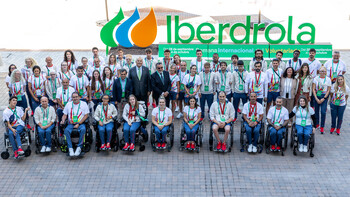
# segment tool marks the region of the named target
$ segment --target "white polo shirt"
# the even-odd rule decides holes
[[[194,82],[193,92],[196,92],[197,90],[197,88],[200,84],[201,86],[201,81],[200,76],[196,74],[193,78],[190,74],[186,74],[188,75],[185,75],[183,82],[183,83],[185,86],[190,83],[193,82]],[[198,93],[194,96],[197,98],[198,98]]]
[[[251,104],[252,103],[248,102],[244,104],[242,113],[246,115],[248,119],[252,119],[253,115],[254,115],[256,120],[257,120],[261,117],[259,116],[263,116],[264,113],[263,106],[258,102],[257,101],[255,105],[251,105]]]
[[[79,93],[79,89],[83,89],[84,91],[82,98],[86,98],[87,96],[87,88],[90,84],[88,79],[85,75],[81,75],[83,76],[79,78],[77,75],[74,75],[71,79],[69,85],[75,89],[75,91]]]
[[[31,83],[33,93],[37,96],[43,96],[45,92],[45,88],[44,83],[46,79],[43,75],[38,76],[40,77],[36,77],[33,75],[28,79],[28,83]]]
[[[304,62],[302,63],[308,63],[309,67],[310,73],[313,77],[314,79],[317,75],[317,72],[320,68],[322,65],[319,60],[315,59],[312,61],[308,60],[310,59],[306,59],[302,61]]]
[[[196,65],[197,69],[197,73],[199,73],[203,71],[204,71],[204,65],[207,61],[206,60],[202,58],[200,62],[196,60],[198,59],[197,58],[194,58],[193,60],[192,58],[191,65],[189,66]]]
[[[245,85],[245,89],[248,90],[248,93],[254,92],[257,94],[257,98],[262,98],[267,97],[267,85],[266,74],[263,72],[260,73],[260,76],[259,74],[255,74],[255,71],[253,71],[248,74]]]
[[[304,120],[306,120],[306,126],[312,125],[312,124],[311,120],[312,122],[311,116],[315,114],[315,112],[309,105],[308,112],[307,110],[302,108],[302,107],[297,108],[297,106],[295,106],[292,111],[293,111],[294,114],[295,112],[296,118],[296,125],[301,125],[301,121]]]
[[[333,81],[334,83],[338,75],[343,75],[343,72],[346,72],[346,63],[341,60],[338,61],[338,63],[334,63],[332,58],[331,60],[330,60],[329,60],[323,65],[326,67],[327,71],[327,76],[331,79],[332,83]]]
[[[78,118],[78,122],[82,120],[82,119],[85,115],[90,113],[89,110],[88,106],[85,101],[81,101],[77,104],[74,104],[73,101],[69,102],[68,102],[63,111],[64,114],[68,116],[68,120],[71,125],[73,122],[73,116],[77,116]]]
[[[269,110],[267,116],[267,118],[271,120],[272,123],[278,126],[281,126],[285,123],[283,122],[289,120],[289,115],[288,111],[285,107],[281,106],[281,109],[278,110],[276,106],[269,108]]]
[[[71,101],[72,101],[72,95],[76,90],[72,87],[68,86],[68,87],[65,91],[63,87],[63,86],[57,89],[57,93],[56,98],[60,99],[62,102],[62,103],[64,107],[66,102],[67,103]]]
[[[187,114],[188,120],[196,122],[199,118],[200,118],[202,117],[198,117],[199,113],[201,113],[201,108],[198,106],[197,108],[193,108],[193,109],[188,106],[184,106],[186,107],[184,108],[183,112]]]
[[[163,111],[159,110],[159,107],[157,107],[152,110],[152,116],[154,116],[156,121],[159,123],[161,123],[166,124],[169,120],[169,116],[171,119],[172,115],[172,111],[167,107]]]

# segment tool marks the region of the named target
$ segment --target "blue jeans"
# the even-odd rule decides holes
[[[344,112],[346,108],[346,104],[345,106],[337,106],[331,103],[330,105],[331,111],[331,117],[332,119],[331,124],[331,128],[335,128],[340,129],[341,127],[341,126],[343,119]],[[338,118],[338,122],[337,119],[337,117]],[[337,120],[337,124],[336,123]]]
[[[110,143],[112,135],[112,131],[114,126],[114,123],[112,122],[109,123],[102,126],[98,125],[98,129],[101,141],[101,145],[102,144]],[[105,133],[107,133],[107,139],[105,139]]]
[[[21,125],[19,125],[15,127],[11,127],[14,128],[16,130],[16,134],[15,136],[11,130],[9,130],[9,139],[11,144],[14,151],[16,151],[19,149],[17,148],[22,146],[21,141],[21,134],[24,130],[24,127]]]
[[[212,94],[201,94],[200,102],[201,112],[202,110],[201,117],[202,118],[206,117],[205,116],[205,102],[207,103],[209,110],[212,104],[214,99],[214,95]]]
[[[242,100],[242,103],[243,105],[247,102],[248,98],[246,93],[234,93],[233,96],[234,100],[233,98],[233,103],[235,110],[235,118],[237,118],[237,116],[238,112],[237,112],[239,105],[240,100]]]
[[[165,141],[167,133],[167,132],[169,128],[169,126],[165,126],[161,131],[157,126],[154,126],[156,136],[157,140],[157,142],[161,143],[165,143],[166,139]]]
[[[63,115],[63,109],[59,108],[57,110],[57,115],[59,123],[60,123],[62,119]],[[60,124],[58,124],[59,129],[57,130],[62,134],[61,128]]]
[[[267,99],[267,103],[269,103],[273,101],[276,101],[277,97],[280,96],[280,92],[268,92]]]
[[[299,144],[307,145],[311,134],[313,129],[311,125],[310,125],[303,127],[299,125],[296,125],[296,127],[298,139]]]
[[[199,125],[200,124],[196,124],[191,130],[189,126],[186,122],[183,122],[183,125],[186,133],[187,139],[187,141],[195,141],[195,136],[197,129],[198,131]]]
[[[281,128],[277,131],[274,127],[271,126],[269,130],[270,134],[270,145],[275,145],[277,141],[277,146],[281,147],[282,143],[283,134],[286,130],[286,128]]]
[[[40,102],[41,96],[37,96],[37,97],[39,101],[37,103],[34,99],[33,97],[32,99],[32,110],[35,111],[35,110],[40,104]]]
[[[21,101],[17,101],[17,105],[16,106],[22,107],[24,110],[28,107],[27,100],[25,95],[23,95],[21,96],[22,100]]]
[[[68,125],[64,131],[64,134],[66,138],[67,142],[68,148],[73,148],[71,138],[71,134],[73,130],[74,125],[72,124],[68,124]],[[78,128],[79,138],[78,146],[81,148],[82,148],[86,131],[86,129],[85,124],[80,124]]]
[[[131,126],[126,122],[125,121],[123,129],[124,135],[124,139],[125,143],[130,143],[128,144],[133,143],[134,145],[135,141],[135,133],[140,126],[141,124],[141,122],[133,122]]]
[[[254,138],[253,145],[256,146],[257,146],[258,141],[260,132],[261,125],[262,124],[258,123],[255,128],[254,126],[254,131],[253,128],[251,128],[247,122],[244,122],[244,125],[246,130],[246,134],[248,141],[249,146],[251,143],[252,145],[252,131],[253,133]]]
[[[51,135],[53,129],[55,125],[54,125],[55,123],[54,122],[51,126],[46,129],[45,130],[40,127],[39,125],[37,126],[38,130],[38,134],[41,146],[51,147],[52,146]],[[46,137],[46,142],[45,140]]]
[[[315,101],[314,106],[315,104],[315,111],[316,125],[319,125],[320,119],[319,121],[320,110],[321,108],[321,127],[324,127],[325,126],[325,122],[327,109],[327,99],[326,99],[320,104],[318,104],[315,99]],[[316,98],[320,99],[324,98],[325,94],[323,94],[319,97]]]

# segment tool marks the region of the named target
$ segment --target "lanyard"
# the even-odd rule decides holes
[[[8,107],[19,120],[21,118],[17,115],[16,106],[14,110],[14,111],[9,107]]]
[[[324,89],[320,87],[320,85],[321,87],[320,82],[318,82],[318,90],[322,90]],[[326,76],[323,82],[324,85],[326,81],[326,80]],[[318,78],[323,79],[321,77]],[[323,86],[323,85],[322,84],[322,86]]]
[[[39,75],[38,79],[39,77],[39,82],[37,86],[36,79],[36,78],[34,75],[34,89],[36,90],[40,89],[41,82],[40,81],[41,79]]]
[[[195,82],[196,74],[195,76],[194,74],[194,77],[192,81],[194,84]],[[189,75],[188,84],[190,81],[190,79],[191,75]]]
[[[302,120],[303,120],[302,111],[301,112],[301,107],[299,107],[300,115]],[[308,110],[305,117],[306,120],[308,114]]]
[[[158,107],[159,112],[158,115],[158,122],[159,120],[162,124],[165,118],[165,110],[163,110],[163,118],[161,121],[160,116],[160,108]]]
[[[219,66],[220,62],[219,61],[216,65],[213,61],[214,72],[215,70],[215,72],[218,71]]]
[[[117,66],[115,65],[110,65],[110,66],[112,70],[113,75],[115,75],[116,69],[117,71]],[[114,67],[111,67],[112,66]]]
[[[78,89],[82,89],[83,89],[84,83],[84,76],[80,77],[82,78],[82,87],[80,88],[79,76],[78,78],[77,76],[78,85]]]
[[[160,80],[161,78],[162,83],[164,83],[164,79],[163,76],[164,78],[163,72],[161,75],[157,70],[157,75],[158,73]]]
[[[179,79],[181,84],[182,82],[182,80],[184,78],[181,77],[183,72],[181,70],[180,72]],[[184,74],[184,76],[188,73],[185,71]],[[181,79],[181,78],[182,78],[182,79]]]
[[[70,78],[64,73],[63,73],[68,80],[70,80]],[[68,73],[69,73],[69,71],[65,72]],[[63,78],[63,77],[62,76],[62,78]]]
[[[48,119],[49,115],[49,105],[46,110],[46,119]],[[45,119],[45,113],[43,108],[41,106],[41,109],[43,113],[43,119]]]
[[[171,80],[171,85],[172,87],[174,83],[173,79],[174,80],[177,75],[175,73]],[[171,75],[170,74],[170,76],[171,76]]]
[[[221,85],[225,85],[226,87],[226,72],[227,74],[226,70],[224,76],[225,76],[225,80],[224,82],[222,72],[221,73]]]
[[[273,74],[273,75],[271,79],[271,82],[275,81],[274,82],[275,85],[277,81],[278,82],[276,75],[275,77],[276,74],[279,75],[279,74],[279,70],[277,70],[278,73],[276,73],[276,71],[273,69],[272,68]]]
[[[108,86],[106,86],[106,91],[107,90],[110,90],[111,86],[111,79],[109,79],[107,78],[106,77],[105,84],[106,85],[107,85],[107,79],[109,80]]]
[[[207,83],[206,82],[205,73],[203,73],[203,77],[204,83],[205,85],[209,86],[211,73],[209,71],[209,77]]]
[[[170,59],[167,63],[164,57],[163,59],[163,63],[166,68],[166,71],[168,71],[168,66],[169,68]]]
[[[255,81],[256,85],[259,85],[260,83],[261,72],[260,71],[259,76],[257,79],[257,75],[255,71]]]
[[[239,76],[239,84],[241,84],[241,80],[245,79],[244,78],[244,71],[242,71],[242,75],[238,72],[240,71],[237,72]]]
[[[107,118],[108,108],[108,104],[105,111],[104,106],[103,104],[102,107],[101,114],[101,118],[102,118],[104,114],[104,120],[105,119]],[[102,110],[104,113],[103,115]]]
[[[306,75],[305,77],[303,75],[302,79],[302,83],[301,83],[303,87],[304,83],[305,78],[306,79]]]
[[[15,94],[16,95],[20,95],[21,89],[21,82],[17,82],[14,84]],[[19,83],[19,87],[17,92],[17,85],[15,84]]]
[[[79,100],[79,103],[76,115],[77,116],[79,112],[81,102]],[[74,116],[73,105],[73,101],[72,103],[72,110],[71,108],[72,112],[73,117]]]
[[[257,105],[256,104],[251,106],[250,107],[250,103],[248,103],[249,115],[250,117],[253,113],[253,111],[255,115],[257,110]]]
[[[100,92],[101,87],[100,86],[100,82],[99,81],[95,81],[97,82],[97,89],[95,90],[95,94],[99,92]]]
[[[66,100],[66,102],[68,102],[69,96],[69,86],[67,89]],[[62,103],[64,103],[64,91],[65,93],[63,86],[62,87]]]
[[[191,109],[189,106],[188,114],[188,118],[189,120],[194,120],[195,116],[195,112],[197,110],[193,108],[193,110],[192,119],[190,117],[190,109]]]
[[[274,123],[276,121],[275,116],[276,115],[276,111],[277,107],[275,107],[274,116]],[[282,109],[281,107],[279,114],[277,118],[277,120],[279,120],[281,114]],[[279,122],[281,121],[278,121],[278,123]]]
[[[135,107],[133,107],[130,105],[129,109],[129,113],[128,117],[129,119],[133,117],[134,116],[136,116],[136,113],[135,114],[135,115],[130,114],[133,112],[131,111],[135,111],[136,112],[135,109]]]
[[[196,66],[198,70],[198,61],[196,59]],[[201,63],[201,67],[200,71],[202,71],[202,60],[200,61]]]
[[[295,64],[293,64],[294,60],[291,61],[292,67],[295,71],[298,65],[298,59],[295,63]],[[293,66],[295,65],[295,67]]]
[[[55,85],[53,88],[53,83],[51,79],[50,81],[53,93],[54,91],[55,93],[57,88],[55,87],[57,87],[56,83],[56,79],[54,79],[54,83]]]
[[[220,102],[218,104],[220,105],[218,107],[219,115],[221,110],[221,115],[225,115],[227,107],[226,109],[226,101],[224,104],[222,109]],[[220,106],[220,111],[219,109]]]
[[[132,64],[133,63],[128,64],[127,62],[126,65],[130,70],[130,68]]]
[[[120,62],[121,68],[123,68],[125,64],[125,62],[122,58],[122,60],[117,60]]]
[[[126,82],[127,84],[127,78],[125,78],[125,82],[123,87],[123,84],[121,78],[119,78],[122,88],[122,92],[125,92]]]
[[[148,60],[149,59],[145,58],[145,62],[147,69],[148,67],[150,71],[151,69],[152,64],[153,66],[153,59],[150,60],[150,64],[148,66],[147,64]]]
[[[332,62],[332,66],[330,72],[330,77],[332,80],[333,76],[332,78],[333,74],[332,70],[334,70],[334,72],[337,72],[338,70],[339,62],[341,61],[338,60],[337,66],[335,70],[333,68],[333,59]]]

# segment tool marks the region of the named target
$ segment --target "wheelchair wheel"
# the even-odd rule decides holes
[[[209,140],[209,150],[212,151],[213,151],[213,145],[214,141],[213,137],[212,124],[210,124]]]
[[[25,153],[24,152],[25,157],[29,157],[31,154],[31,150],[32,149],[28,148],[24,151]]]
[[[87,134],[86,139],[87,137],[87,142],[90,144],[92,144],[93,140],[93,137],[92,130],[89,126],[87,129]]]
[[[66,144],[62,144],[60,147],[61,151],[64,153],[68,153],[68,148]]]
[[[139,147],[139,151],[142,152],[145,150],[145,145],[142,145]]]
[[[87,143],[83,145],[83,152],[85,152],[85,153],[90,151],[91,149],[91,145],[88,143]]]
[[[9,152],[7,151],[5,151],[1,153],[1,158],[5,160],[9,158],[10,156]]]
[[[291,130],[291,137],[290,148],[293,148],[295,137],[295,124],[293,124]]]

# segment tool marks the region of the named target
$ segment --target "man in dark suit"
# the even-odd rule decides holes
[[[153,96],[156,101],[156,102],[158,106],[158,101],[159,97],[163,94],[163,95],[166,99],[166,106],[169,107],[170,101],[169,96],[170,98],[169,93],[171,89],[171,82],[169,74],[169,72],[165,71],[164,72],[164,68],[161,62],[160,62],[156,64],[156,67],[157,71],[152,74],[151,77],[151,81],[153,93]]]
[[[151,79],[150,75],[149,70],[147,67],[143,66],[143,60],[140,56],[136,61],[136,66],[132,67],[129,71],[129,78],[132,82],[133,88],[133,93],[136,97],[138,101],[144,101],[147,106],[148,99],[150,94],[152,90],[151,83]],[[146,107],[146,117],[148,113],[148,107]]]
[[[122,115],[125,104],[128,102],[129,95],[133,93],[133,88],[132,81],[126,77],[127,75],[127,71],[124,69],[120,69],[120,77],[114,80],[113,89],[113,98],[115,98],[115,105],[117,106],[118,112],[118,120],[122,121]]]

